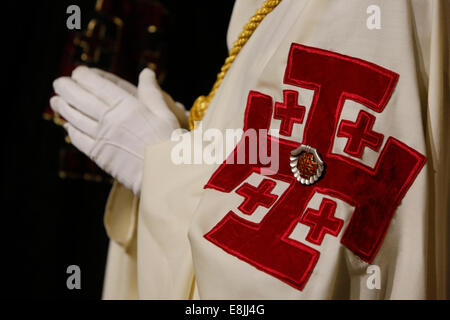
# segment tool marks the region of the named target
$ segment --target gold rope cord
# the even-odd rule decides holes
[[[217,76],[217,78],[208,96],[199,96],[195,101],[190,111],[189,118],[189,127],[192,131],[195,127],[195,122],[201,120],[209,106],[209,105],[220,85],[230,67],[238,54],[255,30],[268,13],[269,14],[282,0],[266,0],[263,4],[250,19],[248,23],[244,27],[238,38],[234,43],[232,48],[229,53],[229,55],[226,59],[224,64],[221,69],[221,71]]]

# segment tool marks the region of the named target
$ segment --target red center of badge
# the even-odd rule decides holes
[[[309,180],[315,173],[317,169],[318,165],[316,161],[315,162],[314,157],[312,154],[308,153],[302,153],[299,158],[297,166],[298,169],[301,177]]]

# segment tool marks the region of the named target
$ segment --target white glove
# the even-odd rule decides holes
[[[169,108],[168,104],[172,104],[171,108],[182,109],[172,99],[159,88],[154,72],[149,69],[144,69],[139,76],[138,88],[127,82],[109,73],[96,69],[80,66],[73,71],[71,77],[62,77],[55,80],[53,84],[55,92],[59,95],[51,98],[50,103],[52,109],[60,114],[68,121],[64,126],[67,131],[73,145],[83,152],[117,180],[136,194],[140,192],[143,168],[144,151],[146,146],[157,143],[169,138],[173,130],[180,126],[176,117]]]

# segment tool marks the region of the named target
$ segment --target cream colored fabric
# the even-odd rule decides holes
[[[105,273],[102,299],[107,300],[135,300],[139,298],[137,288],[137,267],[136,263],[137,259],[136,254],[136,237],[134,237],[129,247],[125,248],[112,239],[110,239],[107,262],[107,266]]]
[[[139,198],[135,196],[132,192],[116,181],[115,181],[112,188],[106,205],[104,222],[107,233],[110,239],[107,263],[104,280],[103,291],[103,299],[108,300],[112,300],[137,299],[137,258],[136,254],[137,248],[136,235],[137,215],[139,204]]]
[[[204,118],[202,129],[215,128],[223,131],[228,128],[242,128],[244,113],[249,90],[254,90],[271,96],[274,101],[282,101],[283,79],[290,45],[296,43],[332,51],[372,62],[400,74],[396,88],[383,113],[377,117],[375,130],[394,137],[426,156],[428,160],[398,207],[379,251],[371,265],[379,266],[381,273],[381,289],[369,289],[367,285],[369,265],[338,243],[339,238],[326,238],[319,260],[304,289],[300,291],[238,259],[203,238],[230,210],[242,202],[242,198],[234,193],[224,193],[203,187],[219,164],[194,164],[175,165],[171,159],[171,152],[178,142],[170,141],[147,147],[137,233],[137,278],[139,299],[307,299],[410,299],[445,298],[448,217],[449,146],[448,111],[448,37],[445,23],[448,19],[448,10],[443,1],[319,0],[284,0],[261,24],[240,53],[229,71]],[[236,34],[234,21],[242,22],[260,2],[250,1],[245,6],[241,0],[236,5],[243,13],[233,13],[230,34]],[[366,26],[368,5],[378,5],[381,9],[381,29],[369,30]],[[298,89],[302,103],[311,102],[311,91]],[[348,214],[348,209],[343,205],[339,214]],[[194,137],[200,133],[196,130],[185,135]],[[279,127],[279,122],[272,120],[271,127]],[[257,175],[249,178],[256,180],[263,178]]]

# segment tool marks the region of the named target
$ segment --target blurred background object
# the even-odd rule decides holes
[[[15,298],[99,299],[101,295],[108,242],[103,225],[103,211],[111,185],[111,179],[66,141],[64,129],[54,123],[59,121],[48,107],[48,101],[53,93],[52,82],[57,77],[70,74],[75,66],[84,64],[113,72],[135,84],[142,68],[149,67],[156,70],[162,88],[189,109],[197,96],[209,91],[226,56],[226,32],[234,0],[188,2],[172,0],[92,0],[66,1],[51,0],[31,2],[10,2],[3,13],[11,18],[3,47],[6,54],[6,91],[9,103],[3,102],[6,127],[3,148],[2,182],[4,245],[3,264],[6,268],[4,292]],[[70,30],[66,27],[67,7],[74,4],[81,8],[81,30]],[[67,275],[66,270],[69,265],[78,265],[81,270],[81,290],[69,290],[66,286]]]
[[[73,70],[80,65],[84,65],[108,71],[132,82],[143,68],[150,68],[155,71],[161,85],[166,76],[167,39],[168,13],[166,8],[161,2],[153,0],[128,1],[110,0],[96,0],[94,10],[89,11],[89,20],[85,28],[77,32],[70,33],[64,47],[59,69],[59,76],[70,76]],[[111,180],[95,163],[80,153],[70,142],[66,136],[67,144],[60,147],[59,154],[59,169],[58,174],[61,179],[81,179],[98,182],[110,182]],[[50,120],[59,125],[63,124],[64,120],[47,105],[42,116],[46,120]]]

